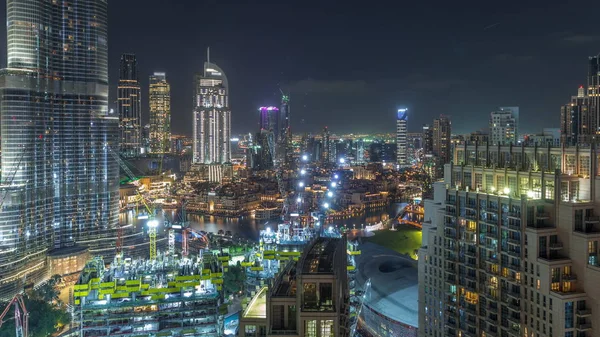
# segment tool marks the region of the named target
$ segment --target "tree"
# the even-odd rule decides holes
[[[64,306],[59,305],[26,295],[24,298],[25,305],[29,313],[28,324],[29,322],[29,337],[46,337],[55,332],[64,326],[70,323],[71,318],[69,313],[65,310]],[[15,327],[14,320],[9,320],[0,327],[0,337],[11,337],[15,335]],[[6,317],[14,317],[14,310],[12,307]],[[0,306],[2,309],[6,306],[6,302]]]
[[[230,294],[236,293],[244,289],[244,283],[246,279],[245,270],[241,265],[239,261],[236,265],[229,266],[228,271],[224,275],[224,290],[226,296]]]

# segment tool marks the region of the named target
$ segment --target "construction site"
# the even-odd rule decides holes
[[[118,257],[107,267],[104,261],[97,257],[88,262],[74,288],[75,307],[74,318],[79,325],[80,336],[135,336],[139,337],[170,336],[221,336],[223,327],[222,296],[223,272],[227,271],[230,255],[208,252],[193,258],[179,258],[160,253],[155,259],[122,259]]]

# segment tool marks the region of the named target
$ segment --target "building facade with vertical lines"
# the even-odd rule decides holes
[[[444,180],[435,184],[433,200],[426,200],[422,247],[419,251],[419,336],[544,336],[585,337],[598,335],[600,318],[600,264],[598,260],[600,236],[600,169],[600,151],[594,146],[552,147],[503,146],[460,144],[454,149],[452,163],[445,165]]]
[[[0,193],[0,298],[9,298],[28,284],[35,284],[47,278],[48,256],[51,252],[74,251],[81,245],[91,249],[111,242],[106,241],[114,235],[118,220],[119,206],[118,165],[109,152],[109,148],[118,149],[118,115],[108,112],[107,21],[107,0],[50,1],[46,0],[7,0],[7,41],[8,67],[0,72],[0,124],[2,154],[1,163],[2,167]]]

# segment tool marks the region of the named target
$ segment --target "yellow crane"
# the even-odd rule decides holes
[[[159,222],[154,217],[154,207],[151,208],[143,194],[139,190],[139,188],[135,190],[139,199],[148,213],[148,218],[147,222],[149,238],[149,255],[150,259],[155,259],[157,255],[156,240],[157,242],[157,229]],[[113,157],[118,162],[120,166],[134,183],[138,187],[139,187],[139,183],[136,177],[127,166],[116,152],[109,147],[109,151]],[[116,246],[118,255],[122,254],[121,250],[122,246],[122,231],[119,227],[117,238],[117,242]]]

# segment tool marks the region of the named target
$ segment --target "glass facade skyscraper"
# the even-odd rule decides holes
[[[139,155],[142,146],[141,141],[141,89],[138,76],[136,55],[132,54],[122,54],[120,64],[120,72],[118,88],[117,110],[119,114],[120,122],[120,153],[125,157],[135,157]]]
[[[27,283],[36,283],[46,278],[47,254],[53,250],[68,251],[77,246],[89,247],[93,251],[111,243],[118,221],[118,184],[119,166],[110,153],[110,148],[118,149],[118,117],[108,112],[107,21],[107,0],[48,1],[44,0],[7,0],[7,18],[8,68],[0,71],[0,124],[2,155],[1,159],[0,218],[0,298],[10,297]]]
[[[150,153],[159,154],[169,153],[170,149],[171,128],[170,127],[171,119],[170,96],[170,86],[166,79],[166,73],[154,73],[150,78],[149,96],[150,114],[150,131],[149,135],[150,145]]]
[[[207,62],[204,63],[204,70],[202,74],[196,74],[195,79],[193,145],[193,163],[223,163],[230,162],[231,158],[231,147],[230,143],[231,135],[231,113],[228,100],[229,96],[229,90],[227,78],[224,72],[215,64],[210,62],[210,57],[207,57]]]
[[[397,114],[396,145],[397,143],[397,164],[401,166],[405,166],[408,164],[407,149],[407,120],[408,114],[407,109],[398,109]]]

